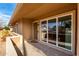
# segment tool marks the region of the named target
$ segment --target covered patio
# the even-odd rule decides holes
[[[47,19],[52,16],[56,16],[56,15],[72,11],[74,10],[75,12],[74,16],[75,15],[76,15],[77,9],[77,4],[73,3],[68,3],[70,4],[66,3],[44,3],[46,4],[42,3],[38,3],[40,4],[34,3],[36,4],[30,3],[24,3],[22,4],[17,4],[16,8],[13,14],[9,23],[10,26],[12,26],[14,32],[15,32],[22,35],[24,40],[24,47],[25,45],[24,50],[25,53],[26,51],[25,55],[30,56],[34,56],[32,55],[36,56],[40,56],[38,55],[43,56],[47,56],[45,55],[50,56],[65,56],[76,55],[76,48],[75,43],[74,43],[73,48],[74,48],[73,50],[74,52],[69,54],[68,51],[66,53],[62,51],[64,49],[59,49],[59,51],[57,47],[56,49],[44,44],[39,42],[40,40],[40,36],[39,34],[39,38],[33,36],[38,34],[35,34],[38,32],[34,32],[34,30],[33,23],[38,22],[39,22],[38,25],[40,24],[40,21],[45,20],[47,20],[44,18],[48,18]],[[74,32],[76,29],[75,25],[76,20],[75,19],[74,26],[75,27]],[[66,45],[72,46],[71,45],[66,43]],[[31,42],[35,40],[36,40],[36,42]],[[76,16],[75,17],[74,19],[77,18]],[[63,44],[62,42],[59,43]],[[73,41],[76,42],[76,38],[75,41]]]

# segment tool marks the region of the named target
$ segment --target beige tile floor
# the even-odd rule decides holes
[[[52,48],[46,45],[39,43],[29,43],[26,41],[25,40],[25,45],[26,55],[29,56],[70,56],[67,54]]]
[[[40,50],[29,43],[25,41],[25,44],[26,56],[45,56],[45,53],[44,53]]]

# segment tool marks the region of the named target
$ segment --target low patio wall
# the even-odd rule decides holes
[[[11,36],[6,37],[6,56],[14,56],[23,55],[23,39],[22,35],[20,35],[16,33],[13,32]]]

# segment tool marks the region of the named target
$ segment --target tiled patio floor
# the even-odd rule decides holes
[[[25,42],[25,46],[26,50],[25,48],[26,52],[26,55],[29,56],[69,56],[69,55],[57,50],[50,47],[46,45],[39,43],[31,43]]]

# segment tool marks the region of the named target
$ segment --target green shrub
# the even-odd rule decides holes
[[[11,29],[7,26],[6,26],[2,29],[9,30]]]

